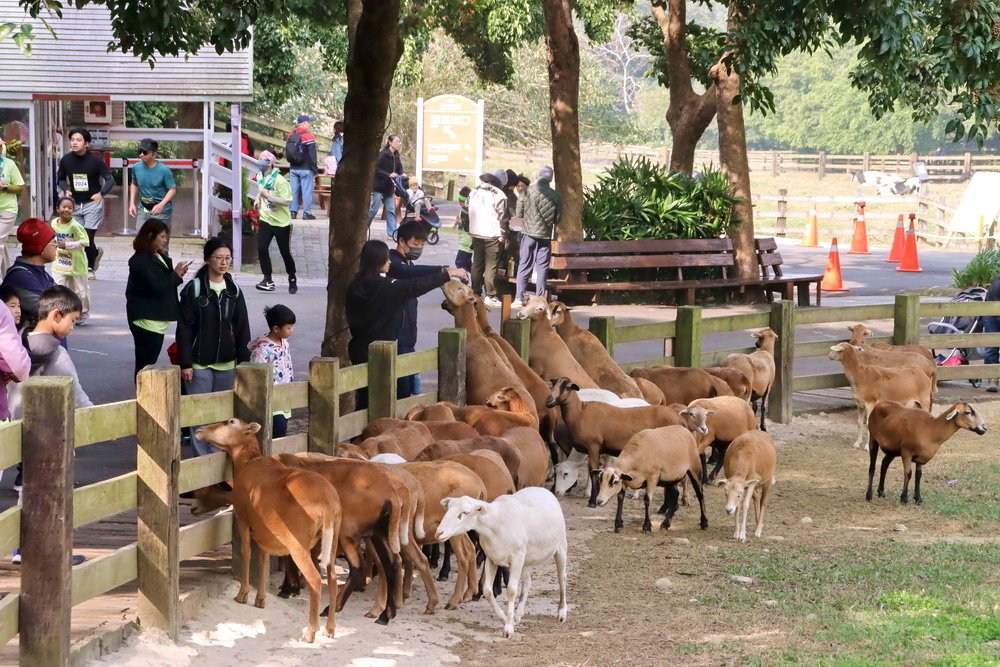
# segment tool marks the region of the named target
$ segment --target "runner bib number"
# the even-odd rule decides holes
[[[89,180],[87,174],[83,173],[73,174],[73,187],[74,191],[81,192],[89,191]]]
[[[57,251],[56,264],[56,269],[61,271],[70,272],[73,268],[73,256],[71,251],[64,249],[60,249]]]

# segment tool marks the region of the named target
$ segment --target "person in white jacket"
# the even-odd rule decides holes
[[[487,173],[480,176],[480,184],[469,194],[469,231],[473,239],[472,248],[473,255],[471,276],[473,292],[480,296],[484,288],[486,296],[484,303],[490,307],[499,307],[501,303],[497,296],[497,288],[496,281],[504,238],[508,228],[509,217],[506,194],[502,191],[508,179],[505,170],[497,170],[492,173]]]

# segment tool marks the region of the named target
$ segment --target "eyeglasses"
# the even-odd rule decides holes
[[[209,258],[212,261],[223,263],[231,263],[233,260],[232,256],[214,256],[214,255]]]

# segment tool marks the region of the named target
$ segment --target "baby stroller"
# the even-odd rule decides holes
[[[960,334],[983,333],[982,319],[978,316],[948,316],[927,325],[929,334]],[[937,353],[934,349],[936,365],[941,366],[951,366],[968,365],[972,359],[983,356],[982,350],[978,348],[954,348]],[[951,302],[984,302],[987,290],[981,287],[974,287],[961,291]],[[981,379],[969,379],[970,384],[977,389],[981,384]]]
[[[401,175],[393,179],[395,194],[403,201],[405,212],[403,222],[414,220],[424,222],[428,227],[428,235],[427,242],[432,245],[436,245],[439,240],[439,229],[442,224],[431,196],[424,196],[411,203],[409,196],[409,178]]]

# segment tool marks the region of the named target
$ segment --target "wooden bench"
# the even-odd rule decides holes
[[[694,304],[696,290],[713,288],[734,289],[744,294],[748,287],[761,287],[770,295],[777,291],[787,298],[798,288],[799,305],[809,306],[808,284],[817,282],[817,305],[819,300],[819,277],[781,276],[781,256],[776,253],[773,239],[760,239],[769,243],[758,247],[758,263],[761,273],[753,278],[745,279],[737,277],[732,242],[728,239],[675,239],[663,240],[553,242],[547,286],[554,293],[566,291],[590,291],[596,294],[602,291],[658,290],[682,292],[683,303]],[[640,277],[630,280],[605,280],[593,273],[616,269],[640,270]],[[704,269],[717,269],[721,276],[705,277]]]
[[[775,292],[779,293],[783,299],[793,300],[793,293],[797,291],[798,301],[799,306],[806,307],[810,306],[809,288],[812,283],[816,285],[816,306],[821,306],[821,286],[823,275],[807,275],[797,274],[787,275],[782,272],[782,257],[777,251],[777,244],[774,238],[757,238],[755,242],[758,260],[761,271],[762,282],[770,300]]]

